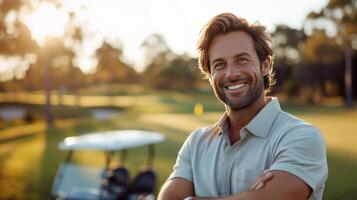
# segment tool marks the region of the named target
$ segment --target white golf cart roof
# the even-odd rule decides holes
[[[117,130],[115,131],[97,132],[79,136],[69,137],[65,138],[63,142],[59,143],[59,148],[62,150],[91,150],[112,151],[131,148],[146,145],[157,143],[164,141],[165,137],[160,133],[148,131],[140,130]]]

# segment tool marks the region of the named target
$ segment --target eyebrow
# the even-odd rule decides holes
[[[235,58],[240,57],[246,56],[250,58],[251,58],[250,54],[249,54],[245,52],[238,54],[234,56]]]
[[[234,58],[236,58],[246,56],[250,58],[252,57],[247,53],[245,52],[242,53],[240,53],[234,56]],[[217,62],[223,61],[225,59],[221,58],[216,58],[218,59],[214,59],[211,64],[212,65]]]
[[[217,62],[220,62],[224,60],[225,59],[220,58],[216,58],[218,59],[213,60],[211,64],[212,65]]]

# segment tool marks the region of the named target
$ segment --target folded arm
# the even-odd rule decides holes
[[[282,171],[272,171],[273,177],[272,179],[265,183],[264,187],[258,190],[245,191],[234,195],[216,198],[202,197],[195,197],[195,200],[258,200],[262,199],[269,200],[287,200],[285,199],[294,200],[304,200],[308,199],[308,197],[312,190],[305,182],[296,176],[290,173]],[[193,183],[187,180],[179,178],[175,178],[165,183],[159,195],[158,200],[181,200],[186,197],[194,195],[194,190]]]
[[[162,187],[158,196],[158,200],[182,200],[187,197],[196,195],[194,193],[194,187],[192,182],[182,178],[175,178],[168,180]]]

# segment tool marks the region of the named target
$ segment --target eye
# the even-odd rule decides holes
[[[218,62],[220,63],[216,63],[214,66],[214,69],[219,70],[219,69],[223,69],[225,65],[223,62]]]
[[[244,57],[240,57],[236,59],[236,62],[239,63],[244,63],[248,61],[248,59]]]

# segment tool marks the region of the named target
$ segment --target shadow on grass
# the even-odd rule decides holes
[[[46,135],[43,153],[42,154],[42,159],[40,162],[39,176],[37,177],[37,181],[36,185],[27,187],[26,191],[30,198],[31,199],[51,199],[51,190],[53,181],[60,163],[64,160],[65,156],[65,152],[58,150],[58,143],[63,140],[66,135],[61,133],[60,135],[61,129],[51,128],[46,131]]]
[[[0,139],[0,145],[3,144],[13,142],[29,139],[30,139],[39,133],[29,133],[31,134],[17,135],[12,137],[4,138]]]

